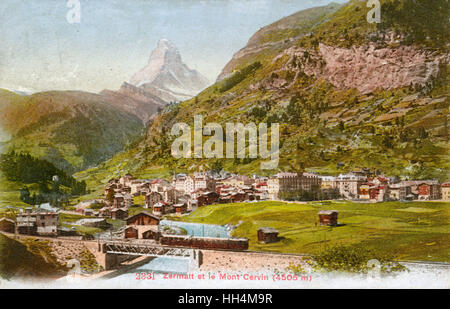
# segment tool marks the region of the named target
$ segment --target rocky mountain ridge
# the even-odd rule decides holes
[[[290,58],[285,65],[273,73],[288,71],[296,74],[291,83],[295,81],[301,73],[318,79],[323,78],[338,89],[342,90],[356,88],[361,94],[367,94],[377,90],[388,90],[410,86],[431,88],[433,80],[442,72],[442,66],[448,63],[449,55],[417,49],[411,46],[401,46],[397,48],[377,48],[375,44],[364,45],[349,49],[330,46],[319,42],[318,51],[304,48],[292,47],[274,58],[273,63],[286,56]],[[290,84],[286,79],[278,78],[269,78],[255,85],[251,85],[251,90],[263,86],[267,89],[289,88]]]

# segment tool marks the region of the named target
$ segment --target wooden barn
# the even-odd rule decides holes
[[[138,237],[138,231],[135,227],[131,226],[129,226],[125,229],[124,236],[127,239],[137,239]]]
[[[219,198],[219,195],[215,192],[207,192],[197,197],[197,206],[199,207],[207,205],[210,205],[218,202]]]
[[[338,216],[338,212],[335,210],[323,210],[318,213],[319,217],[319,224],[323,226],[337,226],[338,222],[337,223]]]
[[[175,211],[175,212],[177,215],[181,215],[187,212],[187,204],[185,203],[182,203],[174,205]]]
[[[153,239],[158,241],[160,236],[159,230],[158,227],[154,226],[151,227],[147,227],[149,228],[144,231],[143,229],[141,232],[141,238],[144,239]]]
[[[111,218],[115,220],[125,220],[128,216],[128,212],[126,208],[120,208],[118,209],[113,209],[111,212]]]
[[[153,210],[153,214],[158,216],[168,214],[173,212],[174,210],[173,206],[171,204],[161,201],[163,202],[159,202],[153,205],[152,210]]]
[[[258,241],[262,243],[268,243],[277,242],[278,240],[278,233],[279,233],[276,229],[272,228],[264,227],[263,228],[259,228],[257,233],[258,237]]]
[[[16,226],[15,221],[12,220],[4,217],[0,219],[0,231],[1,231],[9,233],[15,233],[15,228]]]

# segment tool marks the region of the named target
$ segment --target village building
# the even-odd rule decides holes
[[[370,195],[370,200],[373,201],[377,202],[381,202],[386,200],[388,196],[387,187],[386,185],[377,185],[370,187],[369,193]]]
[[[380,202],[388,199],[388,189],[387,185],[379,185],[372,183],[365,183],[360,185],[359,191],[360,191],[359,195],[359,199],[362,200],[369,200],[373,202]]]
[[[218,199],[218,203],[220,204],[224,204],[231,203],[231,194],[221,194]]]
[[[176,215],[180,216],[186,213],[187,213],[188,209],[187,208],[187,204],[185,203],[182,203],[174,205],[175,213]]]
[[[153,205],[152,210],[153,214],[157,216],[160,216],[172,213],[174,212],[174,208],[172,204],[167,203],[163,201],[162,201]]]
[[[268,187],[268,197],[270,200],[274,200],[278,199],[278,194],[280,191],[280,187],[279,180],[276,178],[272,178],[267,181]]]
[[[253,189],[254,187],[255,192],[268,192],[268,186],[267,181],[263,181],[265,182],[257,182],[253,184]]]
[[[177,199],[177,204],[183,203],[187,205],[187,211],[189,211],[193,210],[193,200],[191,196],[189,195],[179,195]]]
[[[118,193],[119,192],[125,195],[127,193],[131,195],[131,187],[120,187],[122,188],[118,189]]]
[[[450,182],[446,182],[441,185],[441,196],[444,201],[449,201],[450,199]]]
[[[130,194],[133,196],[137,196],[141,195],[144,190],[149,191],[149,182],[146,180],[135,179],[131,181],[130,186]]]
[[[295,173],[283,172],[277,174],[271,178],[267,181],[268,187],[268,191],[269,199],[275,200],[279,198],[280,192],[311,192],[320,190],[321,184],[321,179],[317,175],[310,173]]]
[[[375,177],[368,177],[367,180],[368,181],[376,186],[385,185],[389,184],[389,179],[384,176],[377,176]]]
[[[124,206],[125,208],[129,208],[133,206],[133,196],[129,193],[125,193],[123,194],[124,200]],[[118,208],[122,208],[124,207],[120,207]]]
[[[242,191],[238,191],[240,192],[235,192],[230,195],[231,203],[245,202],[243,201],[249,200],[249,195]]]
[[[178,194],[174,187],[172,186],[166,186],[163,192],[163,200],[167,203],[176,203],[178,198]]]
[[[107,207],[102,207],[104,208],[99,209],[99,217],[106,217],[110,218],[111,216],[111,208]]]
[[[239,188],[243,186],[250,186],[254,184],[255,182],[255,180],[247,176],[243,175],[235,175],[237,176],[233,176],[221,181],[222,184],[228,186],[230,186]]]
[[[127,239],[151,239],[158,240],[159,236],[159,226],[160,218],[154,215],[147,212],[141,212],[126,219],[127,226],[124,232],[124,237]]]
[[[216,192],[220,195],[228,195],[234,192],[235,192],[236,188],[228,185],[221,185],[216,187]],[[196,196],[193,197],[196,198]],[[198,192],[193,192],[196,193]]]
[[[115,194],[113,203],[112,207],[115,208],[121,208],[125,207],[125,199],[123,194],[117,193],[119,194]]]
[[[415,200],[420,199],[424,200],[431,199],[440,199],[440,188],[439,183],[437,180],[406,180],[407,181],[402,181],[398,184],[400,185],[410,187],[410,192],[408,196],[407,197],[408,200]],[[429,185],[434,187],[432,188],[427,190],[423,185],[422,189],[422,195],[419,199],[419,186],[425,184]],[[430,197],[427,191],[433,194],[430,199],[429,197]],[[439,187],[438,192],[435,191],[437,187]]]
[[[441,197],[441,186],[437,183],[422,183],[417,186],[418,195],[418,199],[421,200],[439,200]]]
[[[149,213],[145,211],[143,211],[133,216],[127,218],[126,221],[127,225],[140,226],[155,225],[159,225],[160,219],[158,216]]]
[[[119,183],[124,187],[126,187],[131,188],[131,184],[134,179],[135,181],[135,178],[130,174],[126,174],[119,179]]]
[[[15,221],[4,217],[0,219],[0,231],[8,233],[15,233],[16,228],[16,224]]]
[[[197,202],[197,206],[199,207],[213,204],[218,202],[219,200],[219,195],[215,192],[206,192],[206,193],[199,195],[196,200]]]
[[[269,199],[268,191],[266,190],[256,190],[254,194],[255,200],[260,201],[264,201]]]
[[[359,199],[362,200],[370,200],[370,190],[371,184],[366,184],[368,183],[361,185],[359,191]]]
[[[338,187],[338,182],[337,177],[331,176],[318,176],[321,180],[321,189],[337,189]]]
[[[321,188],[320,186],[321,195],[322,199],[335,199],[339,198],[339,193],[337,177],[331,176],[318,176],[321,180]]]
[[[215,191],[216,184],[215,179],[211,177],[208,173],[200,173],[196,172],[198,173],[194,173],[194,190],[199,189],[205,189],[209,191]]]
[[[118,185],[114,183],[112,184],[108,184],[105,189],[104,191],[104,195],[105,197],[109,195],[110,194],[114,194],[118,189]]]
[[[149,209],[153,207],[155,204],[160,202],[163,201],[163,198],[161,193],[156,192],[152,192],[148,194],[147,194],[145,198],[145,205],[144,207]]]
[[[356,199],[359,197],[360,191],[360,186],[368,180],[363,176],[357,175],[353,173],[348,173],[350,174],[342,174],[337,177],[338,188],[340,196],[347,199]]]
[[[161,193],[165,191],[169,187],[171,187],[171,185],[167,180],[163,179],[154,179],[156,180],[152,180],[149,184],[150,190],[153,192],[157,192]]]
[[[410,196],[411,192],[411,187],[403,185],[399,183],[395,184],[392,184],[388,186],[388,192],[390,201],[391,200],[406,200],[409,194]]]
[[[338,221],[338,212],[334,210],[323,210],[318,213],[319,219],[319,224],[323,226],[337,226],[338,224],[337,219]]]
[[[111,210],[110,214],[110,218],[116,220],[125,220],[128,216],[128,212],[127,208],[117,208],[119,209],[115,209]]]
[[[257,232],[258,240],[259,242],[264,243],[271,243],[276,242],[279,240],[278,236],[279,232],[275,229],[274,228],[262,227],[264,228],[259,228]]]
[[[38,212],[36,218],[37,218],[36,222],[37,226],[37,233],[38,235],[47,236],[57,236],[58,222],[59,218],[59,214],[55,212]]]
[[[58,230],[58,224],[59,214],[55,212],[39,211],[34,211],[30,208],[26,208],[24,212],[18,214],[16,217],[18,233],[23,234],[33,235],[52,236],[57,236]]]
[[[173,184],[176,190],[183,193],[184,194],[192,194],[190,193],[194,191],[195,184],[194,186],[194,179],[190,176],[183,174],[175,174],[173,180]]]
[[[215,180],[206,173],[194,173],[194,176],[190,176],[182,174],[179,175],[175,175],[173,181],[173,185],[177,191],[179,191],[184,194],[190,194],[194,191],[200,189],[204,189],[208,191],[215,191],[216,184]]]

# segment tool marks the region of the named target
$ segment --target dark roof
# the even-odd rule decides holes
[[[263,228],[259,228],[258,231],[261,231],[265,233],[278,233],[278,230],[274,229],[275,228],[265,227],[261,227]]]
[[[145,215],[151,217],[155,219],[160,220],[160,217],[154,215],[145,211],[142,211],[137,214],[133,216],[127,218],[126,220],[128,221],[128,220],[141,215]]]
[[[5,217],[1,217],[3,218],[0,218],[0,221],[6,221],[11,223],[15,223],[15,221],[11,219]]]
[[[323,210],[321,211],[317,214],[322,215],[330,215],[336,213],[337,215],[338,211],[334,210]]]
[[[126,212],[128,211],[122,208],[116,208],[110,211],[112,212],[116,212],[119,211]]]

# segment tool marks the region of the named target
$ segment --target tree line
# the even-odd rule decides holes
[[[7,180],[17,182],[21,182],[28,185],[33,184],[38,184],[39,190],[38,194],[31,194],[28,188],[24,187],[20,192],[20,199],[26,203],[34,205],[48,202],[58,207],[61,203],[68,202],[68,197],[82,195],[87,193],[86,188],[86,183],[83,181],[79,182],[73,177],[56,167],[51,163],[45,160],[38,159],[27,153],[17,153],[13,151],[6,154],[0,155],[0,170]]]

